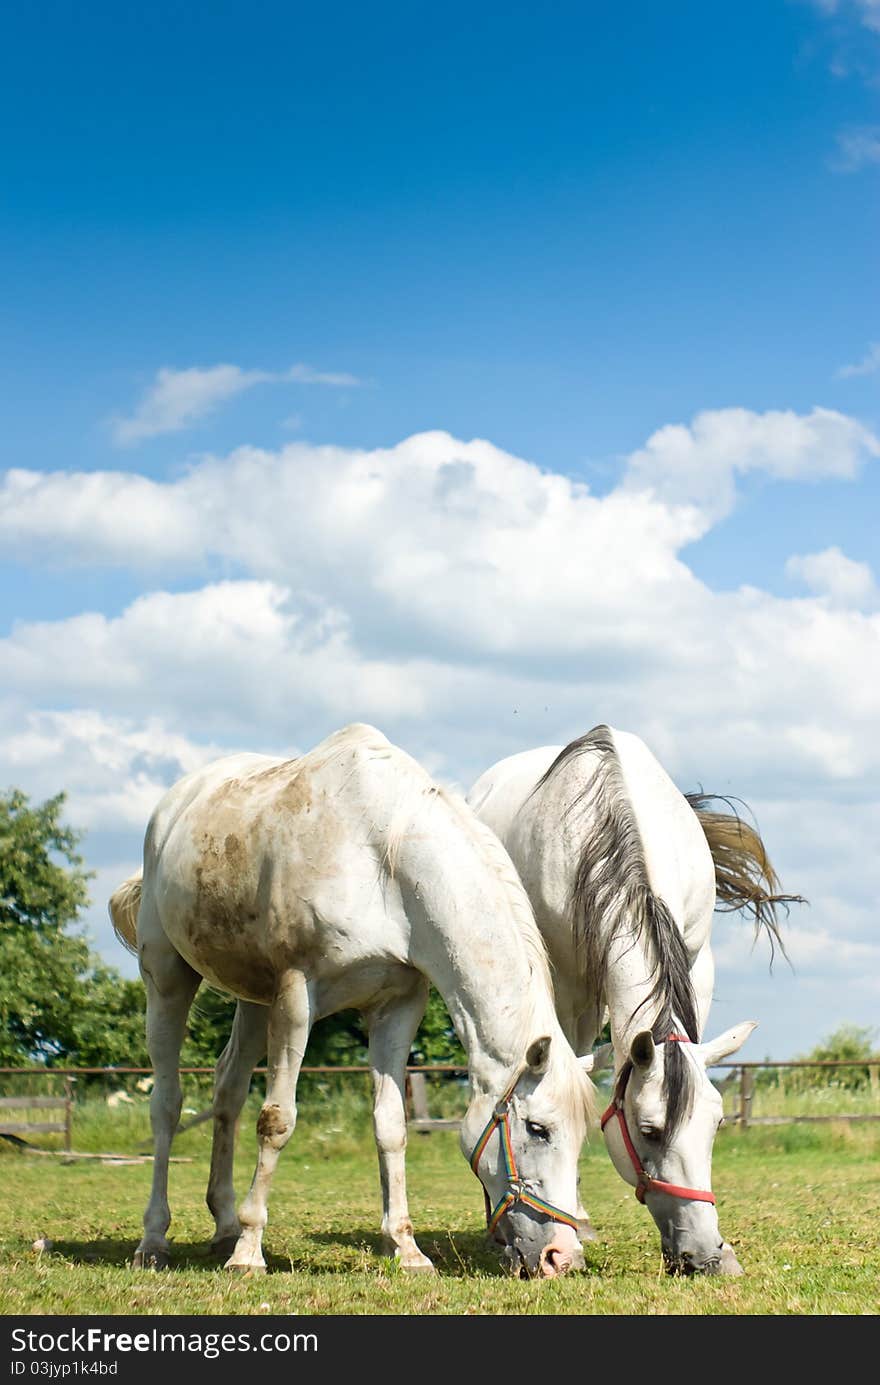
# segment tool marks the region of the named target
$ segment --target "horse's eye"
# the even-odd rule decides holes
[[[657,1142],[661,1140],[663,1132],[658,1127],[651,1126],[640,1127],[640,1132],[643,1137],[650,1142]]]
[[[550,1137],[550,1131],[544,1126],[527,1119],[525,1123],[528,1134],[532,1136],[547,1141]]]

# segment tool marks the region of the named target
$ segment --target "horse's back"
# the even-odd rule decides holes
[[[503,842],[508,840],[513,822],[543,775],[563,747],[546,746],[518,753],[498,761],[479,777],[466,795],[466,802]]]
[[[198,971],[243,998],[263,1002],[270,998],[279,970],[294,966],[319,976],[331,973],[337,955],[349,966],[356,958],[383,950],[394,955],[400,930],[376,884],[381,867],[383,829],[391,811],[389,780],[394,783],[393,747],[373,728],[357,725],[339,731],[303,756],[288,760],[253,754],[226,756],[181,779],[163,798],[152,817],[145,842],[144,894],[147,901],[146,928],[159,926],[174,948]]]
[[[708,935],[715,898],[714,865],[700,823],[686,799],[639,735],[605,726],[597,740],[591,732],[567,748],[544,746],[511,756],[496,763],[475,782],[466,799],[482,819],[500,837],[512,854],[540,919],[560,914],[571,885],[571,866],[565,841],[571,805],[581,804],[570,830],[589,833],[590,827],[581,815],[597,811],[588,788],[601,763],[610,737],[644,853],[646,871],[653,892],[666,901],[690,945],[699,947]],[[559,758],[559,765],[551,775],[546,774]]]

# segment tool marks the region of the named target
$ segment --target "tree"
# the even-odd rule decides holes
[[[825,1069],[808,1069],[800,1076],[802,1084],[812,1086],[833,1085],[854,1090],[869,1086],[869,1070],[867,1065],[872,1059],[876,1063],[879,1055],[873,1050],[874,1029],[845,1024],[823,1040],[808,1054],[804,1056],[806,1060],[825,1062],[866,1060],[866,1067],[848,1067]]]
[[[127,980],[94,953],[85,936],[73,927],[88,899],[87,882],[92,876],[78,850],[82,835],[61,822],[66,795],[61,793],[34,808],[25,794],[14,788],[0,798],[0,1066],[26,1065],[36,1062],[67,1066],[149,1066],[145,1037],[145,990],[140,980]],[[229,1038],[235,999],[203,984],[191,1010],[180,1062],[185,1066],[212,1066]],[[361,1064],[367,1060],[367,1035],[357,1012],[345,1011],[318,1021],[311,1034],[306,1057],[307,1064]],[[441,997],[432,987],[425,1017],[414,1040],[412,1057],[417,1062],[463,1063],[464,1055]]]
[[[145,1061],[143,989],[138,982],[125,981],[94,954],[85,936],[71,927],[88,901],[87,881],[92,877],[77,849],[82,835],[62,823],[63,792],[34,808],[21,790],[13,789],[0,796],[0,1064],[10,1066],[39,1062],[75,1065],[136,1064]]]

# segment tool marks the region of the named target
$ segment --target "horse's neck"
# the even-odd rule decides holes
[[[526,1048],[534,1038],[559,1032],[550,985],[527,947],[515,909],[529,907],[524,894],[518,906],[508,886],[484,855],[479,842],[453,813],[434,812],[429,832],[414,831],[401,845],[395,870],[412,926],[410,950],[413,963],[428,975],[446,1002],[454,1027],[468,1055],[471,1078],[477,1088],[492,1092],[523,1059]]]
[[[651,994],[653,983],[651,959],[647,952],[642,938],[635,938],[631,930],[626,930],[611,941],[605,978],[604,999],[608,1008],[613,1046],[618,1056],[628,1053],[632,1038],[640,1031],[652,1029],[659,1010],[658,1002]]]
[[[607,907],[597,910],[592,926],[598,931],[598,950],[607,956],[603,976],[588,978],[589,999],[595,1006],[599,1025],[605,1005],[608,1009],[615,1052],[627,1052],[634,1033],[651,1028],[661,1007],[652,992],[656,978],[656,957],[645,922],[620,904],[627,897],[622,881],[606,890]],[[599,823],[608,804],[608,796],[598,797],[590,790],[597,761],[591,756],[573,756],[542,789],[538,807],[546,827],[556,826],[544,842],[545,859],[556,860],[552,873],[559,883],[556,894],[560,928],[564,930],[566,972],[578,973],[577,948],[569,905],[573,883],[578,875],[585,841],[598,841]],[[641,866],[647,886],[656,891],[656,853],[645,852],[641,831],[633,839],[633,849],[641,848]],[[630,793],[631,785],[623,781],[618,788],[625,790],[625,804],[640,828],[641,791],[637,802]],[[558,970],[560,962],[557,942],[551,947]],[[597,851],[607,850],[608,842],[597,845]]]

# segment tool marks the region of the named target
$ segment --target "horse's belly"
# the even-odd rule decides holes
[[[216,921],[197,911],[175,911],[163,919],[163,929],[175,948],[187,962],[209,982],[243,999],[268,1004],[273,998],[277,973],[260,929],[248,924],[246,915],[240,917],[237,925],[232,914],[223,928],[217,928]]]

